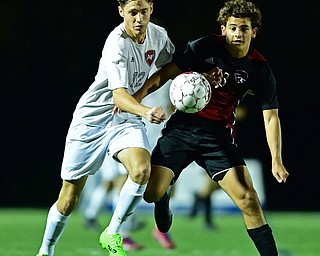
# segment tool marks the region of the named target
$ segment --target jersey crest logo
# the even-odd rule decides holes
[[[213,65],[215,64],[214,58],[212,57],[209,58],[204,61],[208,63],[210,64]]]
[[[246,82],[249,76],[247,72],[243,70],[237,70],[234,75],[236,83],[238,84],[242,84]]]
[[[145,54],[145,58],[149,66],[151,66],[154,61],[155,57],[155,50],[148,50]]]

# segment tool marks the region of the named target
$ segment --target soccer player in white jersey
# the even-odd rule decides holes
[[[58,199],[50,209],[42,243],[37,256],[54,256],[54,248],[63,232],[71,213],[77,206],[81,192],[89,175],[93,175],[100,167],[107,153],[124,165],[128,171],[129,176],[120,193],[119,200],[109,224],[105,230],[101,233],[99,241],[103,248],[109,250],[109,255],[118,256],[126,255],[123,248],[122,237],[118,232],[122,223],[131,215],[141,200],[150,175],[150,148],[142,117],[152,123],[160,124],[166,119],[165,114],[160,106],[148,107],[139,103],[131,96],[141,87],[148,77],[150,72],[154,67],[159,68],[171,61],[174,47],[165,30],[161,27],[150,22],[150,17],[153,11],[153,0],[118,0],[119,5],[118,10],[123,22],[110,33],[106,41],[95,80],[81,98],[76,106],[67,136],[63,161],[61,170],[62,186]],[[114,106],[123,111],[113,113]]]

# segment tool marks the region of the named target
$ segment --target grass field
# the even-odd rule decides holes
[[[194,219],[189,219],[184,216],[178,215],[174,216],[174,224],[171,230],[171,234],[177,245],[175,250],[164,250],[152,237],[153,220],[151,214],[139,214],[139,219],[146,221],[146,228],[133,233],[133,238],[146,246],[144,250],[133,252],[128,252],[128,256],[207,256],[251,256],[258,255],[251,241],[248,237],[243,224],[241,216],[237,214],[217,215],[214,220],[218,228],[214,231],[209,231],[204,228],[203,220],[200,216]],[[0,256],[31,256],[36,254],[41,242],[43,232],[46,219],[47,210],[35,209],[0,209]],[[313,256],[320,255],[320,213],[288,213],[272,212],[266,214],[275,235],[280,252],[280,256]],[[98,240],[99,234],[84,228],[83,221],[83,216],[77,211],[72,217],[55,251],[57,256],[96,256],[109,255],[101,249]],[[109,215],[105,215],[100,218],[101,223],[108,220]]]

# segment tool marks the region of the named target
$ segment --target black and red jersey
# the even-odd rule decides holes
[[[189,42],[185,48],[175,53],[174,58],[175,63],[181,70],[188,71],[195,71],[201,73],[210,71],[215,67],[219,67],[225,72],[228,77],[224,86],[217,88],[212,88],[212,94],[211,99],[207,106],[201,111],[195,114],[196,115],[215,120],[224,122],[228,124],[233,124],[235,119],[235,109],[238,105],[240,100],[248,93],[254,94],[261,101],[262,110],[278,108],[278,103],[276,91],[276,82],[273,73],[266,60],[256,49],[251,48],[246,56],[242,58],[238,58],[232,57],[225,47],[225,36],[211,35]]]

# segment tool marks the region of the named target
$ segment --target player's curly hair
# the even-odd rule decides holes
[[[262,21],[262,17],[260,9],[253,3],[245,0],[233,0],[225,2],[224,6],[219,10],[217,21],[222,25],[226,25],[226,24],[228,20],[231,16],[238,18],[249,18],[251,22],[253,28],[257,27],[259,30],[261,27]]]
[[[123,7],[129,3],[130,2],[134,0],[117,0],[119,5],[122,7]],[[145,0],[150,3],[154,1],[152,0]]]

